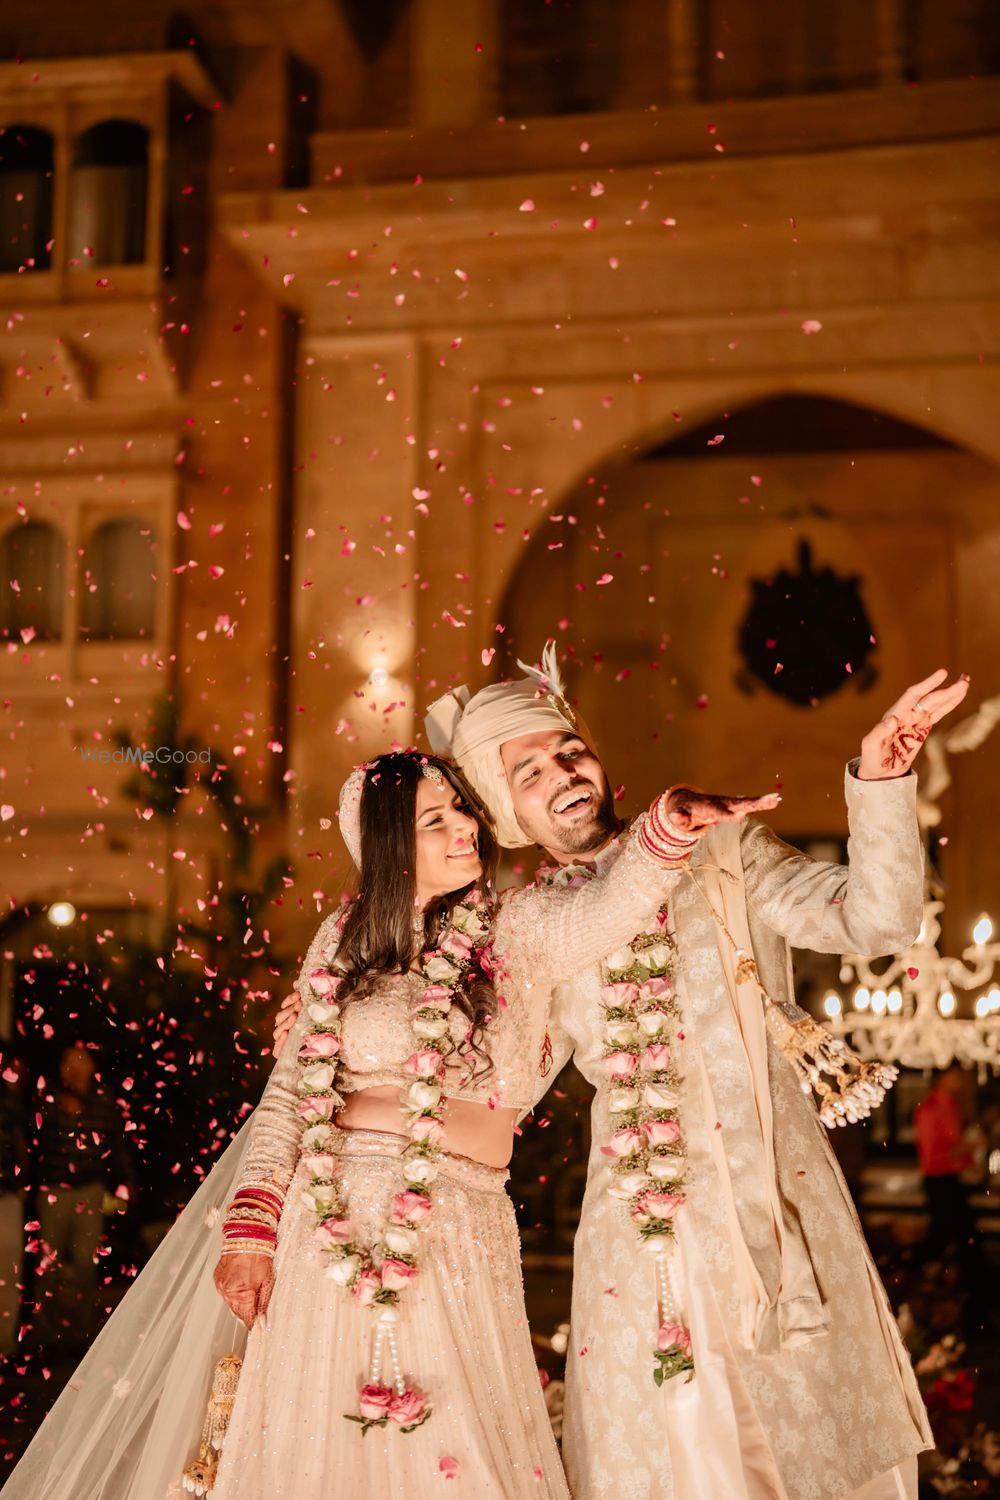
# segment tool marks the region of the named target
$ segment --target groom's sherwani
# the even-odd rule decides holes
[[[847,1495],[882,1500],[911,1493],[896,1468],[932,1442],[912,1371],[814,1103],[804,1096],[792,1068],[771,1042],[749,1063],[748,1042],[725,980],[726,946],[702,892],[722,916],[738,901],[764,987],[774,999],[792,998],[788,945],[835,953],[888,954],[912,942],[921,921],[922,853],[915,813],[915,776],[884,782],[859,782],[849,768],[846,790],[851,838],[848,867],[815,861],[788,847],[761,823],[714,829],[703,841],[669,908],[678,953],[683,1042],[682,1120],[688,1150],[687,1203],[678,1217],[673,1289],[692,1337],[696,1374],[654,1385],[652,1356],[657,1322],[653,1268],[621,1203],[607,1194],[611,1165],[600,1149],[611,1133],[603,1091],[595,1099],[588,1183],[576,1244],[563,1454],[574,1500],[839,1500]],[[594,968],[555,988],[554,1043],[595,1086],[604,1083],[600,968]],[[598,858],[598,875],[605,874],[618,853],[614,845]]]

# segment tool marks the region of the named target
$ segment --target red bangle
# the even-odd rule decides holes
[[[228,1239],[243,1239],[247,1238],[267,1241],[277,1243],[277,1231],[269,1227],[245,1221],[226,1221],[223,1226],[223,1236]]]
[[[684,861],[699,842],[700,835],[688,837],[671,828],[660,811],[662,796],[649,809],[639,831],[640,842],[645,852],[658,862],[675,864]]]

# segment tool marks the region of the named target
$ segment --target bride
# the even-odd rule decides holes
[[[567,1491],[541,1394],[525,1315],[516,1227],[505,1185],[517,1122],[543,1090],[550,986],[628,939],[659,908],[706,826],[774,805],[775,799],[712,798],[675,788],[636,821],[611,875],[599,884],[518,891],[497,907],[490,893],[497,852],[490,828],[457,770],[441,760],[408,752],[386,755],[352,773],[341,795],[341,830],[361,875],[359,895],[320,925],[298,980],[305,1005],[256,1111],[200,1189],[91,1350],[2,1491],[9,1500],[153,1500],[211,1489],[214,1500],[349,1499],[421,1500],[442,1477],[463,1477],[469,1494],[503,1500],[566,1500]],[[237,1332],[226,1306],[250,1332],[239,1373]],[[201,1449],[190,1459],[211,1387]]]

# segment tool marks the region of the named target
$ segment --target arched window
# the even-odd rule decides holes
[[[0,129],[0,272],[47,269],[51,260],[54,161],[53,138],[48,132],[31,126],[12,124]]]
[[[31,522],[10,528],[0,542],[0,639],[18,639],[25,630],[34,630],[36,639],[52,640],[61,638],[64,600],[64,542],[57,530],[45,522]]]
[[[155,536],[150,526],[135,518],[121,518],[102,523],[91,536],[85,550],[80,612],[82,636],[89,640],[117,640],[150,637],[153,633],[155,617]]]
[[[69,257],[90,265],[121,265],[142,263],[145,258],[146,218],[149,131],[141,125],[128,120],[112,119],[91,126],[77,138],[71,183]]]

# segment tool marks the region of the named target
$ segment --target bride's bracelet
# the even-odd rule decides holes
[[[224,1246],[221,1254],[261,1254],[273,1256],[277,1245],[277,1227],[283,1204],[283,1195],[275,1189],[259,1186],[248,1186],[239,1189],[228,1207],[223,1227]]]
[[[665,792],[652,804],[643,820],[638,836],[641,845],[647,854],[660,863],[671,864],[683,863],[691,853],[700,840],[701,834],[691,835],[683,834],[669,823],[666,807],[670,792]]]

